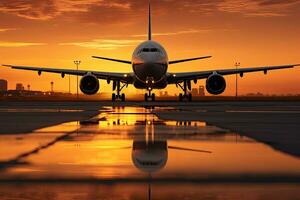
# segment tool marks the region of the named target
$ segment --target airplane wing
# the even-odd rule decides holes
[[[179,63],[188,62],[196,60],[200,60],[210,58],[213,56],[204,56],[200,57],[186,59],[178,60],[169,61],[170,66],[171,64],[175,64]]]
[[[64,69],[48,68],[33,67],[25,66],[5,65],[3,65],[1,66],[8,67],[15,69],[22,70],[37,71],[40,76],[42,72],[45,72],[61,74],[63,78],[66,75],[74,75],[83,76],[87,74],[87,73],[91,73],[97,77],[98,79],[111,80],[119,80],[122,82],[131,83],[133,77],[132,73],[124,73],[104,72],[95,71],[79,70]]]
[[[128,64],[132,64],[132,62],[130,61],[117,59],[104,57],[94,56],[92,56],[92,58],[106,60],[116,62]]]
[[[174,84],[179,83],[186,80],[192,80],[205,79],[207,78],[214,73],[216,73],[224,76],[227,75],[240,74],[241,78],[245,73],[257,72],[262,71],[266,74],[268,73],[266,72],[273,70],[286,69],[293,68],[296,66],[300,66],[300,64],[295,64],[293,65],[271,66],[261,67],[248,68],[232,69],[217,70],[203,71],[195,72],[175,73],[169,73],[168,76],[168,83],[170,84]]]

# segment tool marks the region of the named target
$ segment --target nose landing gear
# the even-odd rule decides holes
[[[123,93],[120,95],[113,93],[112,96],[112,100],[113,102],[119,100],[123,102],[125,102],[126,98],[125,99],[125,94]]]
[[[145,100],[146,102],[150,101],[154,102],[156,97],[155,98],[155,94],[154,93],[150,93],[153,91],[149,89],[147,94],[146,92],[145,95]]]

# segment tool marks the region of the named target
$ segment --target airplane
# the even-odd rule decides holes
[[[151,0],[149,0],[148,11],[148,40],[138,45],[133,53],[131,61],[97,56],[91,56],[94,58],[131,65],[133,72],[125,73],[104,72],[96,71],[76,70],[52,68],[32,67],[26,66],[2,65],[13,69],[37,71],[39,76],[43,72],[56,73],[61,74],[63,79],[66,75],[71,75],[82,76],[80,83],[81,92],[87,95],[94,95],[100,90],[100,84],[99,80],[106,80],[109,85],[112,81],[112,90],[117,92],[112,94],[112,101],[125,101],[125,94],[120,92],[130,84],[131,84],[137,89],[145,89],[148,91],[145,95],[145,101],[155,101],[155,94],[151,92],[156,89],[164,89],[169,85],[173,84],[180,88],[184,92],[179,94],[179,101],[192,101],[191,86],[192,81],[196,84],[199,79],[206,79],[206,88],[207,92],[213,95],[220,95],[226,90],[226,81],[224,76],[238,74],[243,77],[245,73],[257,72],[261,71],[265,74],[272,70],[286,69],[293,68],[296,66],[300,66],[300,64],[248,68],[232,69],[216,70],[200,71],[177,73],[168,72],[168,66],[170,65],[204,59],[211,58],[211,56],[204,56],[200,57],[176,60],[169,60],[167,52],[163,46],[157,42],[152,40],[152,25],[151,4]]]

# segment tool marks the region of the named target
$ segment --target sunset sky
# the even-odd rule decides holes
[[[74,69],[73,60],[77,59],[83,61],[79,68],[93,70],[119,72],[132,72],[130,65],[92,59],[92,55],[111,57],[129,60],[136,45],[146,39],[147,27],[147,0],[11,0],[0,0],[0,64],[9,64]],[[169,66],[169,71],[175,72],[196,71],[214,69],[233,68],[236,61],[241,62],[242,67],[251,67],[300,63],[300,0],[152,0],[153,8],[153,39],[161,43],[167,50],[171,60],[198,56],[213,55],[211,59]],[[261,73],[247,74],[240,82],[240,93],[261,92],[278,94],[287,93],[300,94],[300,68],[271,72],[266,76]],[[50,82],[55,81],[54,89],[58,91],[68,91],[68,78],[61,79],[60,75],[43,74],[40,78],[36,72],[19,71],[1,67],[0,79],[7,79],[9,83],[9,89],[14,89],[16,83],[30,84],[33,90],[50,90]],[[233,95],[235,90],[234,75],[226,78],[228,85],[225,95]],[[101,91],[110,92],[112,87],[101,81]],[[72,91],[75,92],[75,78],[72,77]],[[171,86],[170,91],[179,93],[180,91]],[[131,86],[127,91],[136,93]],[[204,84],[204,80],[199,83]]]

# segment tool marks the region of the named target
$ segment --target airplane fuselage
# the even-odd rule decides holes
[[[163,89],[167,87],[167,76],[166,76],[168,68],[168,63],[169,61],[167,53],[163,46],[156,42],[149,40],[138,45],[133,54],[132,59],[132,63],[133,71],[135,75],[134,86],[139,89]]]

